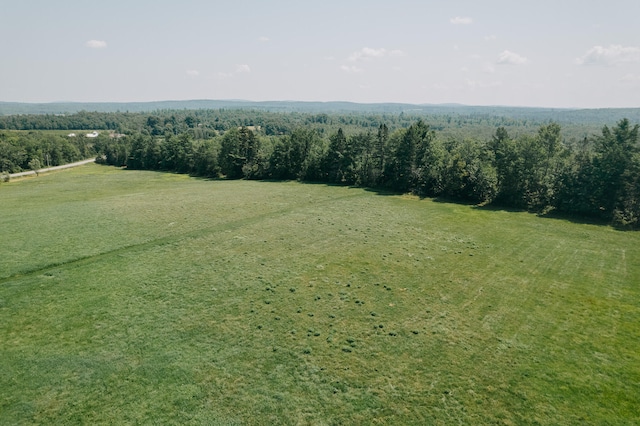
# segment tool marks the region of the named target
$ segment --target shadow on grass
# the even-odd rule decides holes
[[[625,226],[613,223],[609,220],[591,216],[571,214],[554,210],[547,212],[532,212],[522,208],[518,208],[495,203],[485,204],[480,204],[467,200],[456,198],[439,196],[435,197],[419,196],[420,199],[429,199],[437,203],[458,204],[485,211],[498,211],[516,213],[528,212],[542,218],[569,222],[577,224],[583,224],[599,226],[606,226],[619,231],[640,231],[640,229],[635,229]],[[247,179],[255,182],[274,183],[296,182],[305,185],[319,185],[327,187],[341,187],[356,188],[382,196],[399,196],[405,194],[386,188],[364,187],[319,181],[301,181],[294,179],[281,179],[269,178],[267,179]],[[191,177],[203,180],[218,182],[236,180],[243,180],[242,178],[236,179],[228,179],[224,177],[219,177],[205,176],[190,174]],[[126,167],[121,167],[122,170],[142,170],[151,172],[175,174],[186,174],[173,171],[163,170],[135,169],[130,169]]]
[[[359,189],[376,194],[376,195],[391,196],[396,195],[394,196],[402,195],[402,193],[383,188],[366,187],[362,186],[343,184],[319,181],[302,181],[294,179],[261,179],[255,181],[260,182],[275,183],[292,182],[296,182],[303,185],[317,186],[332,187],[342,188]]]
[[[640,229],[634,229],[631,227],[620,224],[617,224],[609,220],[601,218],[582,215],[578,215],[555,211],[552,211],[547,213],[537,215],[541,217],[549,219],[566,221],[578,224],[585,224],[599,226],[606,226],[619,231],[639,231]]]
[[[436,203],[444,203],[468,206],[474,209],[485,211],[490,211],[514,213],[526,213],[533,214],[541,218],[561,221],[565,221],[577,224],[585,224],[589,225],[610,227],[619,231],[640,231],[640,229],[634,229],[628,226],[624,226],[603,218],[585,215],[574,214],[553,210],[545,212],[538,212],[516,207],[504,205],[499,203],[479,204],[475,202],[458,198],[438,196],[439,197],[426,197],[422,196],[421,199],[429,199]]]
[[[453,204],[468,206],[473,207],[481,207],[478,203],[468,200],[458,198],[450,197],[439,196],[435,197],[420,197],[424,199],[429,199],[436,203],[440,203]],[[512,211],[520,211],[515,209]]]
[[[640,229],[635,229],[616,224],[609,220],[591,216],[571,214],[554,210],[547,212],[537,212],[511,206],[507,206],[497,203],[481,204],[471,201],[458,198],[438,196],[438,197],[419,196],[420,199],[428,199],[436,203],[464,205],[476,209],[486,211],[497,211],[513,213],[526,213],[533,214],[541,218],[562,221],[566,221],[577,224],[583,224],[610,227],[616,230],[623,231],[640,231]],[[297,182],[306,185],[320,185],[330,187],[343,187],[356,188],[382,196],[400,196],[406,193],[396,191],[386,188],[364,187],[317,181],[303,181],[291,180],[263,179],[259,182],[269,182],[273,183],[286,182]]]
[[[517,212],[521,212],[533,214],[541,218],[569,222],[576,224],[600,226],[610,227],[613,229],[621,231],[634,231],[634,228],[616,224],[609,220],[602,218],[586,215],[572,214],[555,210],[551,210],[547,212],[539,212],[531,211],[521,208],[517,208],[496,204],[489,204],[485,205],[475,205],[473,208],[486,211],[498,211],[515,213]]]

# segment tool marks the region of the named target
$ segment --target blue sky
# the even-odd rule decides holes
[[[558,107],[640,107],[640,0],[589,1],[565,0],[419,1],[415,0],[233,1],[120,1],[68,1],[4,0],[0,14],[0,101],[39,102],[66,101],[114,102],[201,99],[283,100],[434,103]]]

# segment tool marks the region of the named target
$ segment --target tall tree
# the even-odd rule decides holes
[[[335,134],[331,136],[327,153],[325,159],[325,165],[324,169],[328,181],[336,183],[345,183],[346,172],[351,162],[350,154],[347,150],[347,139],[341,127]]]
[[[374,140],[373,135],[369,132],[361,132],[348,138],[348,145],[351,161],[346,173],[346,179],[347,183],[363,186],[375,186],[374,167]]]
[[[629,164],[622,176],[622,186],[619,193],[618,202],[615,209],[613,218],[615,222],[625,226],[629,226],[635,228],[640,228],[640,153],[635,152],[630,158]]]
[[[222,173],[227,177],[233,179],[244,177],[251,178],[256,174],[258,165],[259,140],[251,130],[243,126],[239,129],[233,129],[225,133],[222,139],[218,162]]]
[[[627,119],[623,119],[611,130],[605,125],[602,130],[602,135],[596,138],[594,166],[597,171],[599,184],[596,188],[599,208],[607,216],[612,215],[620,196],[620,191],[624,184],[625,173],[631,165],[632,156],[638,149],[638,140],[639,128],[638,124],[632,127]]]
[[[433,144],[435,139],[435,132],[426,124],[422,120],[418,120],[404,132],[394,152],[394,188],[401,191],[416,191],[421,194],[433,194],[437,185],[438,175],[437,171],[439,159]]]
[[[560,124],[555,123],[541,126],[538,131],[537,138],[539,144],[544,155],[541,165],[543,169],[541,175],[540,188],[540,192],[538,196],[539,202],[542,208],[546,208],[554,205],[558,189],[559,179],[564,165],[562,161],[563,154],[565,150],[562,141]]]
[[[376,137],[375,143],[373,149],[371,161],[372,161],[371,172],[371,186],[377,186],[385,181],[384,172],[386,166],[388,146],[389,136],[389,130],[386,124],[383,123],[379,126]]]

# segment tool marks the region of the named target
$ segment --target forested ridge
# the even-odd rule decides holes
[[[0,172],[10,173],[46,165],[56,165],[92,156],[104,163],[134,169],[160,170],[213,178],[290,179],[369,187],[430,197],[442,197],[480,204],[489,204],[538,212],[557,212],[601,219],[626,227],[640,228],[640,147],[638,139],[639,126],[626,119],[607,124],[562,122],[486,114],[332,113],[279,112],[244,109],[220,109],[216,110],[159,110],[152,113],[105,113],[84,111],[67,115],[16,115],[0,117]],[[81,132],[75,137],[68,137],[66,131],[100,130],[98,138],[88,138]]]

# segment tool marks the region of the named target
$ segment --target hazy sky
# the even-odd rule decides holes
[[[223,99],[438,103],[562,107],[640,107],[640,0],[501,0],[447,1],[411,0],[219,1],[107,0],[0,0],[0,101],[40,102],[73,101],[115,102],[194,99]]]

